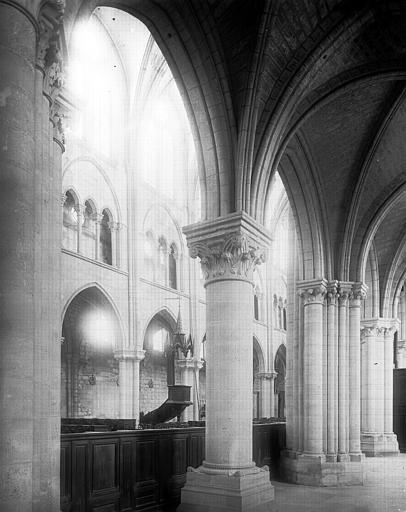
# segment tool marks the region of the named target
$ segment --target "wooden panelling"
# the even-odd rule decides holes
[[[83,439],[72,441],[72,472],[71,476],[72,482],[72,507],[71,512],[86,512],[89,510],[87,497],[88,479],[88,441]]]
[[[92,455],[91,462],[91,483],[92,481],[91,490],[92,495],[101,493],[106,493],[118,489],[118,439],[111,443],[101,442],[96,442],[91,444]]]
[[[188,466],[198,467],[204,459],[204,427],[194,427],[182,429],[152,430],[140,430],[117,432],[94,432],[62,434],[61,439],[61,512],[130,512],[162,510],[169,506],[173,508],[179,503],[181,488],[186,480],[186,470]],[[285,424],[265,424],[253,426],[253,458],[258,465],[269,464],[274,473],[280,450],[284,447]]]
[[[60,463],[60,488],[61,510],[63,512],[69,512],[72,499],[72,481],[71,456],[72,452],[71,447],[71,442],[61,442]]]
[[[400,452],[406,452],[406,369],[394,369],[393,389],[394,393],[393,408],[393,424],[394,432],[397,436]]]
[[[148,439],[136,439],[136,448],[135,497],[136,510],[152,510],[159,502],[159,493],[157,465],[158,440],[155,436]]]
[[[135,471],[135,438],[122,438],[120,441],[120,510],[124,512],[133,510],[134,497],[132,476]]]

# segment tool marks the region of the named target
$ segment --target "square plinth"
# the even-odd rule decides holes
[[[381,434],[375,433],[363,433],[361,437],[361,449],[364,454],[368,457],[383,456],[388,456],[399,455],[399,447],[396,434],[391,433],[387,434],[385,433]]]
[[[334,462],[329,462],[322,456],[319,457],[285,452],[280,461],[282,473],[284,477],[288,482],[305,485],[316,486],[340,486],[363,485],[364,481],[364,475],[363,458],[361,453],[359,457],[350,457],[350,461]]]
[[[254,468],[248,472],[233,471],[216,474],[205,472],[205,468],[201,467],[197,469],[188,468],[186,483],[181,492],[181,503],[176,512],[269,512],[274,498],[274,489],[270,481],[270,476],[268,468]]]

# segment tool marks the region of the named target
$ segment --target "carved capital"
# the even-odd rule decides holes
[[[352,287],[351,293],[349,299],[350,297],[350,306],[354,306],[356,307],[360,306],[360,304],[361,300],[365,300],[367,295],[367,287],[365,284],[361,283],[354,283]]]
[[[54,0],[47,2],[41,12],[39,19],[39,36],[37,46],[36,67],[41,70],[44,76],[44,92],[50,101],[51,104],[55,100],[64,84],[63,67],[63,62],[61,48],[62,45],[60,35],[61,20],[65,9],[65,0]]]
[[[253,272],[258,265],[265,261],[265,247],[270,239],[262,227],[247,215],[241,212],[220,218],[212,222],[206,222],[186,227],[184,231],[187,237],[190,255],[193,259],[199,256],[204,276],[206,280],[206,284],[214,280],[225,279],[253,280]]]
[[[380,338],[382,340],[390,338],[391,340],[394,334],[398,329],[399,327],[399,322],[397,319],[389,318],[384,318],[376,317],[362,320],[361,325],[361,338],[372,337],[376,339]]]
[[[255,246],[255,242],[246,236],[239,233],[235,233],[228,236],[214,245],[201,242],[189,245],[191,258],[200,257],[202,268],[206,281],[219,278],[239,278],[252,280],[252,275],[255,267],[265,261],[265,256],[264,251],[260,248]]]
[[[361,329],[361,339],[369,338],[371,337],[377,339],[375,338],[383,337],[385,332],[385,328],[377,326],[362,326]]]
[[[303,300],[305,306],[311,304],[323,304],[327,291],[327,281],[323,279],[324,280],[317,280],[304,282],[300,283],[298,291],[299,295]]]
[[[329,305],[336,305],[338,298],[339,298],[338,281],[332,281],[327,284],[327,290],[326,297],[328,306]]]
[[[349,282],[339,282],[338,288],[339,296],[338,298],[339,306],[347,306],[349,300],[351,296],[353,283]]]

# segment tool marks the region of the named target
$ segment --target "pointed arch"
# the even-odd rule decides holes
[[[97,282],[90,282],[78,288],[71,294],[69,298],[66,302],[62,309],[61,314],[61,320],[62,324],[69,306],[76,297],[81,293],[85,291],[93,288],[97,289],[112,308],[117,319],[120,331],[121,337],[121,342],[124,347],[126,337],[122,319],[120,312],[118,308],[110,294],[106,291],[104,287]]]

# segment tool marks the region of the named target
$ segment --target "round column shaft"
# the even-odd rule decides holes
[[[252,466],[252,309],[252,283],[242,280],[228,280],[226,281],[215,281],[207,285],[206,290],[207,310],[206,314],[207,328],[206,371],[206,455],[205,466],[220,466],[226,468],[242,468]]]
[[[349,447],[350,457],[353,459],[361,456],[361,441],[360,437],[361,431],[361,368],[360,351],[361,351],[360,338],[361,300],[365,296],[365,292],[362,285],[355,285],[350,299],[349,310],[349,381],[350,385],[349,402]]]
[[[385,330],[384,341],[384,433],[393,433],[393,340],[394,328],[388,328]]]
[[[256,265],[263,261],[264,255],[260,245],[270,240],[258,224],[242,211],[212,221],[208,221],[184,228],[191,256],[200,258],[206,281],[206,422],[205,459],[201,467],[187,473],[186,483],[181,492],[181,504],[177,511],[186,512],[203,512],[207,510],[214,512],[241,512],[249,510],[268,510],[274,495],[267,468],[259,469],[252,460],[252,449],[253,341],[253,273]]]
[[[347,444],[348,428],[347,424],[348,412],[348,401],[347,397],[348,383],[348,345],[347,308],[349,292],[347,288],[340,285],[339,310],[338,358],[338,461],[344,461],[348,459],[348,448]]]
[[[376,342],[376,328],[372,327],[364,327],[361,332],[362,334],[362,381],[363,385],[362,394],[362,432],[367,432],[369,433],[376,432],[375,392],[374,373],[374,346]]]
[[[304,453],[308,455],[315,455],[319,456],[323,454],[323,395],[322,391],[323,369],[323,304],[326,288],[324,283],[320,283],[300,291],[304,301],[304,359],[303,364],[304,378],[304,396],[305,400],[304,409]]]
[[[331,458],[335,458],[336,446],[336,425],[335,421],[336,417],[336,369],[337,365],[336,354],[336,324],[335,320],[336,314],[337,286],[334,282],[333,284],[329,285],[327,297],[327,394],[327,455]]]

